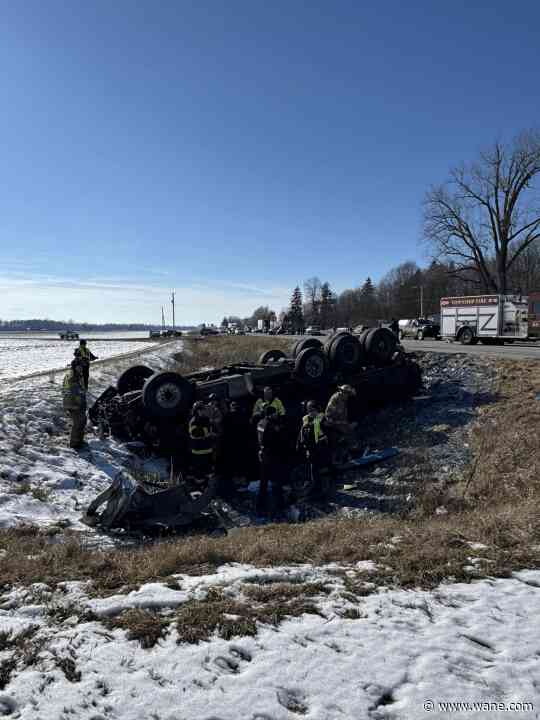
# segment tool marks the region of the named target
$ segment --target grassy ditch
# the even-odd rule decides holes
[[[288,353],[294,344],[294,340],[278,336],[256,335],[245,336],[217,336],[202,338],[184,338],[184,351],[177,355],[177,371],[183,373],[193,372],[201,368],[214,367],[242,362],[256,362],[263,352],[273,349],[278,349]]]
[[[535,398],[540,389],[540,363],[501,361],[498,365],[497,402],[481,408],[472,436],[473,460],[457,483],[428,487],[412,512],[407,515],[346,519],[333,517],[298,525],[285,524],[243,528],[221,539],[201,536],[168,540],[137,548],[105,552],[87,549],[76,535],[67,533],[60,544],[34,528],[9,529],[0,531],[0,583],[3,589],[42,581],[53,587],[64,580],[89,580],[96,594],[110,594],[156,580],[165,582],[176,573],[202,574],[227,562],[249,563],[259,567],[308,563],[319,565],[334,561],[349,565],[361,560],[373,560],[378,568],[368,577],[375,586],[432,588],[445,579],[464,581],[483,575],[503,576],[518,568],[540,566],[540,401]],[[253,357],[263,349],[291,343],[280,338],[239,337],[189,341],[188,354],[196,345],[197,367],[229,362],[250,350]],[[141,621],[144,635],[144,618],[136,617],[133,622]]]

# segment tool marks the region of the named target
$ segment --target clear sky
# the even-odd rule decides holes
[[[408,259],[424,260],[419,242],[422,197],[430,185],[445,180],[450,166],[473,158],[483,146],[539,124],[540,2],[483,2],[302,0],[149,0],[35,1],[3,2],[0,30],[0,156],[0,318],[45,317],[94,321],[158,322],[171,287],[177,290],[177,321],[187,324],[220,320],[224,313],[249,314],[257,305],[270,303],[277,311],[287,304],[293,286],[314,274],[329,280],[336,290],[359,285],[369,275],[376,281],[395,264]]]

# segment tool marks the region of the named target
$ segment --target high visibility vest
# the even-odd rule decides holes
[[[213,451],[213,440],[207,427],[198,426],[196,419],[192,418],[189,424],[189,433],[191,444],[191,451],[193,455],[210,455]],[[202,435],[197,434],[202,431]]]
[[[66,374],[63,381],[62,391],[64,406],[67,408],[81,407],[85,405],[86,397],[84,389],[82,386],[82,378],[71,368]]]
[[[313,425],[313,430],[315,442],[317,445],[324,434],[322,430],[321,424],[324,417],[323,413],[319,413],[314,419],[308,414],[303,417],[303,426],[307,428],[311,425]]]
[[[94,356],[87,346],[79,346],[78,350],[79,348],[80,355],[84,360],[91,361]]]
[[[254,415],[262,413],[267,406],[273,406],[276,410],[277,415],[281,416],[285,415],[285,409],[280,399],[276,397],[270,403],[262,399],[258,399],[255,404],[253,411]]]

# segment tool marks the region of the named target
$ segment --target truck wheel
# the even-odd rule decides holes
[[[469,345],[473,344],[475,338],[473,331],[469,328],[464,328],[460,334],[459,340],[462,345]]]
[[[142,395],[143,404],[147,412],[155,418],[172,418],[188,412],[193,398],[194,390],[193,385],[187,380],[177,373],[164,371],[155,374],[145,382]]]
[[[109,386],[95,401],[88,411],[88,415],[91,421],[95,425],[97,425],[99,421],[101,412],[104,411],[107,405],[118,393],[117,388],[113,386]]]
[[[146,366],[141,365],[131,367],[123,372],[118,379],[117,384],[118,393],[121,395],[134,390],[141,390],[143,387],[145,382],[150,376],[154,374],[154,371]]]
[[[416,338],[418,341],[422,341],[424,338],[424,334],[422,330],[419,330],[417,333]]]
[[[322,349],[318,347],[307,347],[298,354],[295,360],[295,366],[294,373],[299,382],[306,384],[316,384],[324,380],[328,371],[328,360]]]
[[[292,357],[294,358],[298,357],[300,353],[304,350],[308,348],[313,348],[322,349],[322,342],[314,337],[306,337],[308,338],[303,338],[296,342],[292,349]]]
[[[377,364],[387,364],[391,359],[396,347],[396,337],[389,329],[384,328],[371,329],[365,339],[365,349],[370,359]]]
[[[357,338],[347,333],[343,333],[333,339],[331,343],[326,346],[326,351],[333,368],[339,371],[346,372],[354,372],[358,370],[361,365],[364,358],[363,348]]]
[[[264,365],[270,362],[276,362],[287,357],[285,353],[278,349],[265,351],[261,354],[258,360],[258,364]]]

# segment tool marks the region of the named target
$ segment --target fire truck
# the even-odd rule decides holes
[[[540,291],[535,293],[529,293],[529,299],[528,318],[529,326],[529,339],[540,340]]]
[[[529,322],[529,298],[519,295],[486,294],[477,296],[446,297],[441,299],[441,338],[449,340],[455,340],[464,345],[472,345],[480,341],[484,344],[520,341],[533,339]],[[540,314],[540,301],[536,301],[538,310]],[[540,322],[537,331],[540,336]]]

